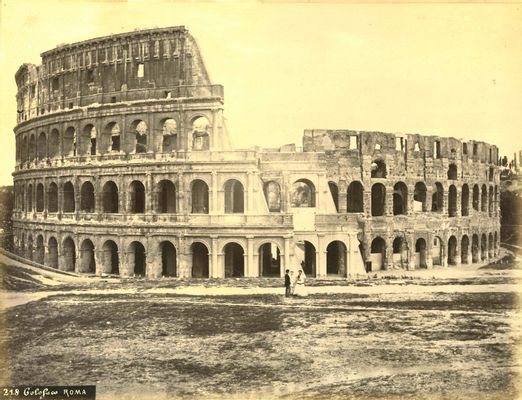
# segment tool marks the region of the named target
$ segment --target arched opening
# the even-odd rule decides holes
[[[48,212],[50,213],[54,213],[58,212],[58,188],[56,184],[57,183],[52,182],[49,186],[48,193]]]
[[[455,236],[451,236],[448,241],[448,260],[447,258],[448,265],[456,265],[457,263],[457,241]]]
[[[384,161],[380,159],[376,160],[374,160],[371,165],[371,178],[386,178],[387,171],[386,170],[386,165]]]
[[[333,201],[337,212],[339,212],[339,191],[337,185],[333,182],[328,182],[328,184]]]
[[[264,192],[265,196],[268,206],[269,212],[281,212],[281,192],[280,187],[278,183],[273,181],[269,181],[264,184]]]
[[[204,244],[199,242],[194,242],[191,247],[192,251],[192,278],[209,278],[209,253],[208,249]]]
[[[47,138],[45,133],[41,132],[38,137],[38,139],[37,156],[38,160],[42,160],[46,158],[47,156]]]
[[[81,189],[80,210],[86,212],[93,213],[95,209],[95,203],[94,188],[91,182],[87,181],[82,184]]]
[[[493,186],[490,186],[489,188],[488,207],[489,215],[490,217],[493,216],[493,205],[494,201]]]
[[[34,258],[34,248],[33,237],[30,233],[27,238],[27,245],[26,258],[30,259],[28,260],[33,260]]]
[[[105,213],[118,213],[118,209],[119,209],[118,205],[119,201],[118,196],[118,189],[116,184],[112,181],[109,181],[104,184],[102,191],[102,195],[103,211]]]
[[[343,242],[339,241],[332,241],[327,247],[327,253],[326,257],[327,265],[327,274],[330,275],[343,276],[343,277],[347,275],[347,250],[346,246]]]
[[[490,259],[494,257],[494,249],[493,234],[491,233],[489,233],[488,240],[488,256]]]
[[[224,259],[225,277],[245,277],[244,264],[244,250],[239,244],[235,243],[228,243],[224,248]]]
[[[191,191],[192,195],[192,213],[196,213],[209,214],[209,192],[208,185],[204,181],[200,180],[196,180],[192,182],[192,187]]]
[[[173,151],[177,150],[177,125],[175,119],[170,118],[163,121],[162,134],[162,153],[169,153]]]
[[[461,201],[461,215],[464,216],[469,216],[469,187],[466,183],[462,186]]]
[[[49,138],[49,145],[48,150],[49,158],[55,158],[60,157],[60,137],[59,132],[56,128],[52,130],[51,131]]]
[[[148,151],[147,134],[147,126],[145,122],[140,120],[135,120],[131,125],[131,131],[135,136],[135,153],[145,153]]]
[[[474,263],[478,263],[479,261],[479,242],[478,235],[474,234],[472,237],[472,262]]]
[[[103,258],[103,267],[104,273],[116,275],[120,274],[119,273],[119,256],[118,247],[115,242],[111,240],[107,240],[102,246]]]
[[[432,254],[432,265],[442,265],[442,263],[444,255],[444,249],[443,242],[441,238],[437,236],[436,235],[433,239]]]
[[[398,215],[407,214],[407,203],[408,199],[407,186],[402,182],[398,182],[394,185],[393,200],[393,211],[394,215]]]
[[[139,181],[132,181],[129,187],[129,213],[145,213],[145,188],[143,184]]]
[[[33,210],[33,185],[31,184],[29,184],[27,188],[27,211],[32,212]]]
[[[78,145],[78,155],[84,156],[89,155],[96,155],[96,141],[97,133],[96,128],[91,124],[87,124],[83,129],[80,136]]]
[[[404,268],[408,266],[408,251],[407,244],[403,237],[399,236],[394,239],[392,246],[393,248],[393,254],[392,258],[393,264],[396,267]]]
[[[68,213],[76,212],[75,211],[75,200],[74,187],[72,183],[70,182],[66,182],[63,187],[63,212]]]
[[[177,253],[175,248],[173,244],[169,241],[164,241],[160,243],[160,248],[162,260],[162,275],[166,277],[177,277]]]
[[[75,271],[76,253],[74,241],[69,237],[64,239],[62,246],[63,251],[62,252],[63,258],[62,256],[63,262],[63,269],[66,271]]]
[[[485,261],[487,258],[487,238],[485,234],[482,234],[481,238],[481,242],[480,246],[481,250],[481,261]]]
[[[276,276],[279,277],[281,270],[281,258],[280,251],[277,245],[270,243],[266,243],[261,245],[259,249],[259,261],[260,275],[264,277]]]
[[[438,182],[436,182],[434,187],[434,191],[432,195],[432,212],[442,212],[443,210],[444,196],[444,190],[442,184]]]
[[[161,180],[158,185],[158,213],[176,213],[176,188],[174,184],[169,180]]]
[[[76,138],[75,129],[72,127],[68,127],[65,131],[63,137],[63,155],[66,157],[71,156],[75,156],[76,154]]]
[[[43,265],[44,263],[45,248],[44,243],[44,239],[42,235],[38,235],[36,239],[36,245],[34,259],[35,262]]]
[[[291,207],[315,207],[315,186],[310,180],[306,179],[299,179],[292,185],[291,200]]]
[[[36,141],[35,136],[34,134],[30,136],[29,142],[29,146],[28,157],[29,161],[34,161],[36,158]]]
[[[43,212],[44,210],[44,188],[42,183],[38,183],[36,187],[36,211],[39,212]]]
[[[146,275],[146,254],[145,249],[142,243],[138,241],[134,241],[129,245],[128,252],[128,264],[131,269],[134,273],[134,276],[142,277]]]
[[[415,184],[414,193],[414,201],[413,205],[414,211],[420,211],[424,212],[427,211],[427,207],[426,203],[427,199],[427,190],[426,185],[422,182],[418,182]]]
[[[491,167],[489,169],[489,181],[492,182],[493,182],[494,178],[494,169],[495,168]]]
[[[316,251],[315,247],[312,243],[308,241],[304,241],[304,257],[303,271],[307,276],[314,277],[316,276]]]
[[[447,173],[448,180],[456,180],[458,179],[457,172],[457,166],[453,163],[449,165],[449,167]]]
[[[351,213],[362,212],[364,211],[364,190],[362,184],[358,181],[352,181],[348,187],[347,192],[347,212]]]
[[[486,184],[482,186],[481,195],[481,212],[487,212],[487,196],[488,196]]]
[[[448,193],[448,213],[449,217],[455,217],[457,213],[457,191],[455,186],[454,185],[450,185]]]
[[[371,266],[371,271],[383,270],[385,265],[385,258],[386,244],[383,238],[377,237],[371,242],[371,252],[370,256]]]
[[[20,153],[22,163],[28,161],[28,143],[27,136],[24,136],[22,140],[22,144],[21,155]]]
[[[244,192],[243,185],[238,180],[232,179],[226,182],[224,186],[225,204],[225,213],[244,213]]]
[[[380,183],[377,183],[372,186],[371,193],[371,212],[372,216],[382,216],[385,214],[386,198],[386,189],[384,185]]]
[[[25,237],[25,233],[22,232],[21,236],[18,250],[18,254],[22,257],[26,257]]]
[[[469,238],[467,235],[463,235],[461,241],[461,263],[464,264],[468,264],[469,260],[468,261],[469,243]]]
[[[201,116],[196,118],[192,121],[192,150],[209,150],[209,131],[210,123],[206,117]]]
[[[91,240],[86,239],[81,243],[80,254],[80,272],[85,273],[95,273],[96,269],[96,263],[94,253],[94,245]]]
[[[101,142],[99,146],[101,154],[104,154],[114,152],[119,152],[121,148],[121,136],[120,138],[121,131],[120,126],[115,122],[111,122],[105,126],[102,133]]]
[[[472,205],[474,210],[479,211],[479,189],[478,185],[475,184],[473,187],[473,194]]]
[[[52,268],[58,268],[58,245],[57,241],[54,237],[50,237],[48,241],[48,259],[47,266],[51,267]]]
[[[420,238],[416,241],[415,248],[415,264],[416,268],[427,268],[427,264],[426,259],[427,261],[426,252],[426,242],[424,238]]]

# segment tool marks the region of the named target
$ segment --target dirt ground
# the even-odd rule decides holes
[[[519,274],[508,268],[480,270],[461,277],[433,276],[420,277],[378,277],[369,282],[338,285],[311,281],[309,298],[284,298],[279,292],[279,279],[267,285],[269,292],[242,294],[239,290],[229,295],[190,294],[190,284],[182,284],[184,292],[177,292],[178,281],[149,282],[130,280],[115,284],[100,280],[89,290],[84,283],[66,284],[34,301],[43,292],[40,283],[25,287],[28,302],[3,308],[0,314],[4,328],[0,333],[0,347],[7,355],[0,366],[0,384],[48,385],[97,384],[97,398],[154,399],[190,398],[199,399],[383,399],[520,399],[517,387],[522,369],[518,352],[521,346],[520,291],[513,283],[520,283]],[[246,289],[259,287],[253,282],[246,284]],[[245,282],[239,282],[237,290],[245,288]],[[196,289],[210,285],[196,283]],[[3,275],[13,275],[5,267]],[[441,285],[452,290],[439,291]]]

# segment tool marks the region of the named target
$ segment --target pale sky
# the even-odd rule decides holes
[[[274,147],[289,143],[301,144],[302,130],[316,128],[371,130],[396,133],[415,133],[481,140],[498,145],[502,154],[511,154],[522,147],[522,6],[515,4],[422,5],[416,4],[274,4],[247,2],[193,3],[146,1],[110,2],[1,0],[0,29],[0,126],[3,137],[0,149],[0,185],[11,184],[15,160],[14,128],[16,121],[16,89],[14,74],[23,62],[40,64],[40,53],[59,45],[135,29],[184,25],[197,40],[213,83],[224,85],[227,125],[232,142],[237,148],[255,145]]]

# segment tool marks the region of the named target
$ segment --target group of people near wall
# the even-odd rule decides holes
[[[294,272],[287,269],[285,275],[285,296],[288,297],[294,296],[299,297],[308,297],[308,292],[305,286],[306,276],[303,270],[299,268],[297,275]]]

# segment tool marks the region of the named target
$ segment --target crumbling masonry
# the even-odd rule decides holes
[[[499,189],[498,148],[487,143],[440,137],[340,130],[305,130],[302,150],[290,145],[275,149],[231,150],[223,117],[223,86],[211,84],[195,40],[183,26],[132,32],[61,46],[42,54],[42,65],[23,64],[16,74],[18,113],[16,148],[14,231],[17,251],[21,255],[51,267],[80,273],[190,277],[238,277],[281,276],[286,268],[296,269],[302,264],[308,276],[349,276],[382,269],[410,269],[484,262],[499,254]]]

